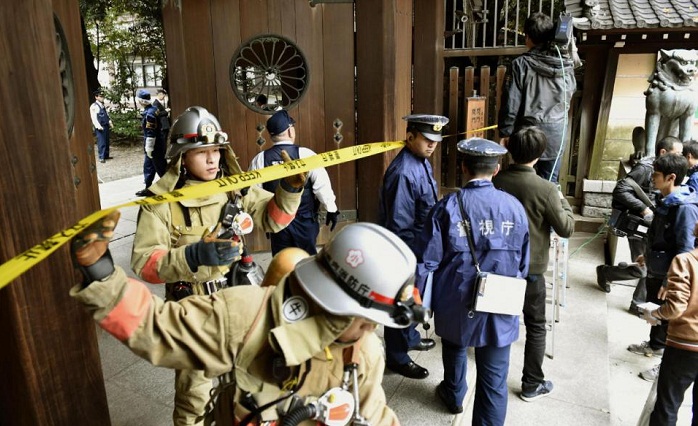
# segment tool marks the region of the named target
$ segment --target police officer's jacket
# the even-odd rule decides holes
[[[153,138],[162,139],[161,132],[161,128],[160,123],[158,117],[158,110],[156,106],[148,104],[142,113],[142,126],[144,138],[153,137]]]
[[[437,186],[430,163],[427,159],[416,156],[405,146],[391,163],[384,176],[380,197],[379,224],[395,233],[414,251],[414,245],[423,227],[430,209],[436,204],[438,192]]]
[[[508,345],[517,340],[519,331],[519,315],[506,315],[475,312],[472,319],[467,315],[472,308],[474,286],[477,272],[473,264],[469,245],[461,224],[462,217],[456,196],[460,197],[472,226],[476,255],[482,271],[522,278],[527,276],[529,261],[529,238],[528,221],[524,208],[516,198],[503,191],[495,189],[490,180],[472,180],[459,191],[446,196],[433,207],[416,244],[417,267],[417,284],[422,288],[429,272],[433,272],[432,308],[434,313],[436,334],[453,344],[470,347],[493,346],[500,347]]]
[[[271,401],[279,396],[280,376],[298,377],[297,394],[303,397],[319,397],[330,389],[341,385],[344,365],[343,357],[346,346],[334,342],[351,324],[351,318],[334,316],[321,310],[300,288],[284,277],[266,300],[264,287],[250,286],[227,288],[208,296],[190,296],[178,302],[165,302],[153,295],[143,283],[128,277],[117,265],[115,273],[103,281],[97,281],[85,288],[76,285],[70,294],[85,305],[99,325],[141,357],[155,365],[178,369],[201,369],[210,377],[215,377],[235,370],[238,391],[234,385],[226,389],[218,400],[215,410],[217,424],[233,425],[233,410],[238,421],[249,412],[238,402],[244,392],[250,392],[258,402]],[[398,425],[396,416],[386,405],[386,399],[381,384],[384,365],[381,343],[374,333],[368,333],[361,339],[358,375],[361,414],[375,426]],[[284,303],[298,302],[295,296],[305,300],[305,311],[289,309]],[[316,422],[305,422],[301,425],[315,426]],[[264,420],[275,414],[266,412]]]
[[[98,101],[95,101],[90,108],[92,123],[95,129],[100,128],[96,125],[98,124],[104,129],[109,129],[110,119],[108,115],[107,111],[104,105]]]

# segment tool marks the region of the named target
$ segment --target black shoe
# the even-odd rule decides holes
[[[603,271],[603,267],[604,269],[605,265],[599,265],[596,267],[597,283],[598,285],[601,290],[609,294],[611,290],[610,286],[606,280]]]
[[[421,339],[419,343],[416,345],[409,348],[409,350],[426,351],[433,349],[436,345],[435,341],[432,339]]]
[[[113,156],[109,156],[104,159],[109,160],[114,159],[114,157]]]
[[[107,161],[105,159],[101,158],[99,160],[100,163],[104,163]]]
[[[449,398],[448,397],[447,392],[443,387],[443,381],[436,388],[436,393],[438,397],[446,407],[451,414],[459,414],[463,412],[463,405],[457,405],[453,402],[449,402]]]
[[[149,197],[155,195],[153,192],[146,188],[135,193],[136,196],[141,197]]]
[[[385,364],[388,369],[405,377],[415,379],[422,379],[427,378],[429,374],[428,370],[420,366],[412,361],[408,362],[409,363],[399,365],[397,364]]]
[[[551,381],[545,380],[532,389],[522,389],[520,396],[521,399],[527,402],[531,402],[543,397],[549,396],[553,391],[554,387]]]

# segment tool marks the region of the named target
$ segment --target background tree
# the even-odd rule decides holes
[[[97,76],[99,71],[97,67],[107,69],[113,78],[109,87],[103,89],[111,103],[110,114],[115,126],[113,132],[118,136],[130,138],[140,136],[140,117],[134,96],[136,90],[144,85],[135,69],[135,64],[147,61],[160,66],[155,70],[163,75],[154,76],[163,81],[163,85],[167,86],[165,78],[166,70],[166,57],[162,19],[162,5],[161,1],[147,2],[140,0],[80,0],[80,9],[83,26],[83,42],[85,43],[86,69],[90,94],[100,86]]]

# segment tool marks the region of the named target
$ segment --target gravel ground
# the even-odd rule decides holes
[[[143,151],[142,144],[138,143],[129,144],[125,143],[116,144],[112,143],[110,146],[110,155],[114,158],[101,164],[96,156],[95,161],[99,178],[104,182],[109,182],[138,175],[143,174]]]

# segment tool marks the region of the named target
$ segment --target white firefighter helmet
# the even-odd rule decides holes
[[[337,315],[362,317],[386,326],[396,328],[404,328],[416,321],[424,323],[426,315],[422,307],[414,303],[413,294],[416,259],[410,248],[396,235],[383,227],[369,223],[357,223],[346,226],[333,237],[316,256],[301,260],[293,271],[301,286],[316,303],[328,312]]]
[[[194,106],[188,108],[180,115],[175,120],[170,130],[169,136],[170,144],[167,154],[168,159],[173,158],[193,148],[229,145],[227,134],[221,131],[221,127],[216,117],[210,113],[203,107]]]

